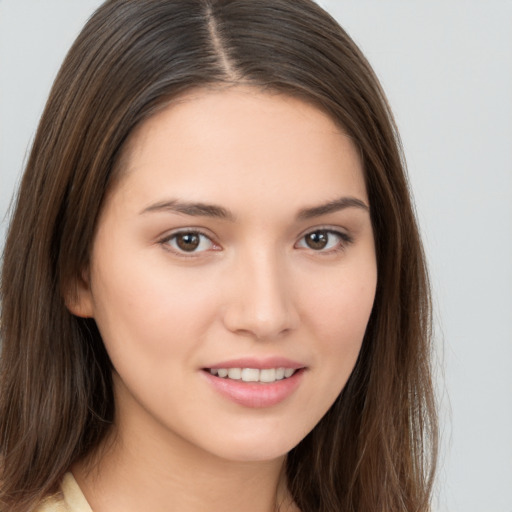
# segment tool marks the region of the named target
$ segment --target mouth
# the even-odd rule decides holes
[[[266,384],[273,383],[277,381],[285,380],[293,376],[293,375],[301,369],[281,367],[260,369],[254,368],[243,368],[236,367],[232,368],[207,368],[203,370],[208,372],[212,375],[223,379],[239,381],[250,383],[261,383]]]
[[[213,389],[225,398],[241,406],[251,408],[266,408],[276,406],[291,397],[300,386],[306,371],[306,367],[291,363],[286,366],[269,367],[269,363],[261,364],[260,368],[253,368],[254,362],[249,366],[242,365],[239,361],[240,366],[224,365],[211,368],[203,368],[202,373]],[[278,366],[285,361],[276,362]]]

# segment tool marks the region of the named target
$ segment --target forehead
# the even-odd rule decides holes
[[[306,203],[320,202],[348,194],[367,200],[361,163],[356,146],[330,116],[312,104],[288,95],[266,92],[250,87],[237,87],[193,90],[179,97],[137,128],[131,137],[123,162],[122,178],[118,186],[138,195],[141,201],[154,201],[157,195],[173,197],[185,195],[186,199],[222,203],[228,202],[232,206],[254,203],[287,203],[302,206]]]

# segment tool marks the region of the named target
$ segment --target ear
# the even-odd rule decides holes
[[[94,317],[94,306],[90,284],[90,280],[88,272],[83,271],[81,275],[71,281],[65,288],[64,299],[66,307],[73,315],[84,318],[90,318]]]

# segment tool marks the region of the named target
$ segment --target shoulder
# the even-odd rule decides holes
[[[62,496],[60,495],[53,496],[45,500],[39,507],[35,509],[35,512],[71,512],[71,510],[66,504]]]
[[[72,474],[70,472],[65,474],[62,481],[60,492],[55,495],[50,497],[40,504],[34,512],[93,512],[86,500],[82,492]]]

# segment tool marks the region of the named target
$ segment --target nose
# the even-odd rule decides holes
[[[227,329],[238,334],[249,336],[259,340],[273,339],[296,329],[299,323],[299,316],[296,306],[296,299],[293,288],[293,281],[290,270],[286,268],[285,262],[270,251],[259,250],[240,258],[235,267],[231,269],[229,280],[231,284],[228,302],[224,311],[224,323]]]

